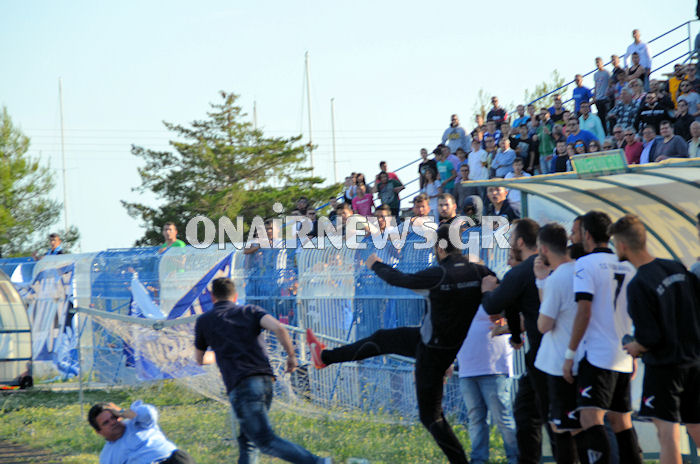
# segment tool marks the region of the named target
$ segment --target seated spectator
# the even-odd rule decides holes
[[[645,164],[654,161],[658,147],[662,140],[657,134],[653,126],[650,125],[644,128],[642,132],[642,142],[643,146],[639,161],[639,164]]]
[[[525,114],[525,109],[524,105],[518,105],[516,108],[517,117],[514,120],[512,126],[513,128],[517,128],[522,125],[527,125],[531,117]]]
[[[454,154],[452,154],[447,146],[443,145],[441,145],[441,149],[442,153],[446,156],[446,160],[452,163],[455,173],[458,172],[458,169],[460,162],[459,158]]]
[[[631,58],[632,63],[627,70],[627,81],[633,81],[639,79],[643,81],[645,77],[649,70],[640,64],[640,57],[638,53],[634,52]]]
[[[612,139],[614,143],[616,148],[624,149],[626,143],[624,135],[624,127],[620,124],[616,124],[613,128],[613,139]]]
[[[700,95],[694,91],[693,87],[690,81],[684,81],[679,84],[679,93],[677,97],[677,101],[686,101],[688,105],[688,112],[691,116],[696,117],[700,116]]]
[[[569,159],[569,155],[567,153],[567,144],[565,140],[561,140],[556,143],[555,155],[551,161],[550,170],[551,173],[563,172],[567,172],[567,164]]]
[[[457,150],[456,155],[459,161],[459,162],[456,169],[457,173],[457,176],[455,180],[458,184],[462,179],[461,176],[461,166],[467,164],[468,164],[467,159],[467,155],[465,151],[460,148],[460,149]]]
[[[139,400],[132,403],[129,409],[121,408],[113,403],[98,403],[92,406],[88,414],[88,421],[95,431],[104,438],[106,442],[100,454],[99,463],[104,464],[133,462],[136,463],[157,462],[165,464],[194,464],[194,460],[185,452],[177,449],[177,446],[167,439],[158,425],[158,413],[155,407]]]
[[[626,159],[628,164],[639,164],[641,155],[643,148],[642,142],[638,141],[635,133],[633,128],[629,127],[624,130],[624,135],[626,139],[626,145],[624,149]]]
[[[427,149],[423,148],[420,151],[420,155],[422,160],[418,167],[419,179],[419,186],[422,190],[425,182],[425,174],[428,169],[432,169],[433,171],[437,172],[436,158],[428,159],[428,154]]]
[[[656,151],[656,158],[652,161],[658,162],[670,158],[688,158],[688,144],[683,138],[677,135],[674,135],[673,128],[670,122],[666,120],[661,122],[660,127],[661,136],[663,139]]]
[[[398,217],[399,214],[400,204],[399,192],[405,189],[402,183],[398,180],[390,179],[387,172],[381,172],[379,175],[379,181],[375,184],[374,189],[378,196],[381,203],[389,205],[393,216]]]
[[[474,129],[471,134],[472,142],[477,141],[483,148],[483,136],[485,132],[486,129],[484,125],[484,127],[479,127]]]
[[[498,97],[493,96],[491,100],[492,106],[491,110],[487,114],[487,121],[493,121],[498,124],[506,121],[508,116],[506,111],[502,108],[499,105]]]
[[[455,201],[459,212],[463,211],[464,204],[467,198],[473,195],[479,195],[480,191],[474,186],[469,183],[470,179],[470,169],[468,164],[464,164],[460,167],[461,173],[461,181],[456,183],[453,196],[455,197]]]
[[[505,175],[504,179],[521,178],[530,177],[531,175],[524,171],[524,163],[522,158],[516,158],[513,163],[513,171]],[[515,189],[511,188],[507,194],[507,198],[511,207],[519,213],[520,215],[521,211],[521,194],[520,190]]]
[[[352,199],[352,208],[355,213],[367,217],[372,215],[374,207],[373,195],[367,191],[367,187],[364,183],[357,186],[357,192],[356,196]]]
[[[694,158],[700,156],[700,152],[699,148],[700,144],[700,122],[694,121],[690,126],[691,138],[688,144],[688,154],[689,158]]]
[[[594,141],[591,141],[588,148],[588,152],[590,153],[599,152],[601,151],[601,147],[599,143],[597,141],[593,140]]]
[[[602,147],[602,151],[604,151],[613,150],[617,148],[617,144],[614,138],[615,137],[608,136],[604,141]]]
[[[637,121],[640,105],[633,98],[634,92],[629,88],[623,88],[621,95],[621,99],[612,109],[608,114],[607,117],[612,123],[620,126],[621,127],[637,127]]]
[[[483,165],[487,170],[489,174],[489,178],[494,177],[494,169],[492,165],[493,160],[498,152],[498,148],[496,145],[494,138],[489,136],[484,138],[485,144],[485,149],[486,155],[485,160]]]
[[[513,146],[516,153],[519,158],[522,158],[529,171],[532,172],[535,164],[535,157],[533,151],[534,142],[528,135],[528,129],[525,123],[517,128],[518,133],[515,139],[515,143],[510,144]]]
[[[485,142],[488,137],[492,138],[497,146],[502,137],[501,131],[496,128],[496,121],[487,121],[486,126],[486,131],[483,135],[483,140],[484,142],[483,147],[486,148],[486,144]]]
[[[477,114],[475,117],[476,126],[475,130],[481,129],[482,130],[486,129],[485,128],[485,123],[483,114]]]
[[[633,100],[638,103],[640,107],[644,102],[646,95],[644,88],[644,82],[640,79],[634,79],[628,82],[627,88],[630,88],[633,92]]]
[[[430,207],[430,209],[436,216],[438,209],[438,197],[442,192],[441,186],[441,182],[436,178],[438,176],[434,171],[430,170],[426,172],[426,182],[424,186],[420,191],[426,197]]]
[[[513,144],[513,139],[515,136],[516,131],[512,130],[510,125],[506,122],[505,122],[500,125],[500,129],[502,136],[502,138],[506,138],[510,140],[511,140],[511,147]]]
[[[660,129],[660,122],[666,120],[671,121],[674,119],[666,109],[660,107],[655,92],[649,92],[646,96],[645,104],[641,107],[638,118],[639,125],[642,129],[648,125],[653,125],[656,131]]]
[[[590,104],[587,102],[581,102],[580,113],[581,115],[578,119],[580,129],[587,131],[595,135],[598,141],[602,143],[605,137],[605,132],[601,121],[598,115],[592,114],[590,110]]]
[[[507,198],[508,193],[508,189],[502,186],[489,186],[487,189],[487,194],[490,202],[485,215],[488,216],[499,216],[506,217],[509,222],[520,218],[520,214],[512,208]]]
[[[679,87],[682,82],[686,80],[685,72],[684,72],[682,64],[678,63],[674,65],[674,72],[668,82],[670,95],[675,109],[677,106],[677,98],[680,93],[679,91]]]
[[[470,170],[470,180],[485,180],[489,178],[488,171],[486,164],[486,158],[487,154],[485,150],[482,149],[480,141],[476,140],[472,140],[472,150],[468,156],[468,163]]]
[[[684,140],[689,141],[691,137],[690,130],[690,125],[696,120],[692,115],[688,114],[688,104],[686,100],[678,100],[678,108],[675,113],[675,121],[673,125],[674,133],[682,137]]]
[[[352,175],[346,177],[344,183],[344,203],[350,203],[355,195],[356,189],[355,181],[353,177],[354,173]]]
[[[551,117],[551,121],[555,124],[564,125],[563,114],[564,110],[560,95],[554,95],[553,106],[548,109]]]
[[[609,92],[609,95],[611,99],[611,104],[615,102],[620,96],[620,93],[627,81],[626,76],[626,72],[621,65],[620,59],[618,55],[611,55],[611,63],[613,68],[611,74],[611,88]]]
[[[579,124],[579,120],[575,116],[571,116],[567,122],[567,127],[569,134],[566,141],[568,143],[575,143],[579,140],[583,141],[583,142],[587,150],[588,144],[593,140],[597,140],[596,135],[586,130],[580,129]]]
[[[562,126],[566,131],[566,122],[572,117],[572,113],[568,110],[565,109],[562,114]],[[568,137],[568,132],[567,135]]]
[[[495,170],[495,177],[504,177],[507,173],[512,172],[513,168],[512,166],[516,156],[515,151],[510,148],[510,139],[504,138],[500,140],[499,149],[494,158],[490,166]]]
[[[597,70],[594,75],[594,80],[595,86],[593,92],[593,103],[595,103],[597,111],[597,115],[601,123],[605,123],[607,113],[611,107],[612,98],[610,96],[614,91],[611,92],[612,83],[610,74],[604,67],[604,63],[602,57],[597,57],[595,60]],[[608,130],[606,126],[603,126],[604,134],[607,134]],[[582,123],[582,128],[586,129],[583,124]],[[599,139],[602,144],[603,139]]]
[[[668,91],[667,90],[667,81],[652,81],[650,84],[650,89],[655,92],[659,106],[664,109],[671,111],[675,108],[674,104]]]
[[[574,111],[578,116],[580,113],[580,106],[583,101],[589,103],[592,96],[591,90],[583,85],[583,76],[577,73],[574,80],[576,85],[572,93],[572,97],[574,101]]]
[[[463,150],[467,150],[470,142],[465,130],[460,125],[458,116],[454,113],[451,117],[451,122],[449,127],[444,132],[442,136],[442,143],[446,145],[449,148],[450,152],[454,154],[458,148],[462,148]]]
[[[585,144],[583,140],[579,139],[573,143],[574,153],[575,155],[587,153],[587,149]],[[572,144],[568,144],[566,145],[570,145]]]
[[[355,177],[355,183],[356,187],[362,184],[366,185],[366,179],[363,173],[357,173]]]

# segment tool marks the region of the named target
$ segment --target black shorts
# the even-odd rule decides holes
[[[568,431],[580,429],[579,413],[577,410],[577,386],[575,381],[573,384],[568,383],[562,376],[547,375],[548,387],[550,400],[549,411],[549,419],[559,430]]]
[[[614,412],[623,413],[632,412],[630,387],[631,373],[624,373],[597,367],[590,364],[585,357],[580,363],[577,381],[577,400],[578,408],[597,408]]]
[[[671,422],[691,424],[700,424],[700,365],[679,367],[675,366],[645,366],[642,399],[639,416],[655,418]]]

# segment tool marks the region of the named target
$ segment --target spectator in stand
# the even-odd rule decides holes
[[[475,130],[478,129],[484,130],[485,128],[485,123],[483,114],[477,114],[475,117],[476,126]]]
[[[451,224],[457,216],[457,207],[454,196],[448,193],[443,193],[438,196],[438,201],[439,221],[440,225],[445,224]]]
[[[603,143],[602,150],[603,151],[613,150],[617,148],[616,142],[614,138],[610,136],[608,137],[607,137]]]
[[[386,161],[380,161],[379,165],[380,169],[380,172],[375,180],[375,181],[378,180],[379,176],[382,172],[387,174],[388,178],[392,180],[399,181],[399,179],[397,175],[393,172],[389,172],[388,169]]]
[[[454,167],[454,164],[447,159],[447,150],[441,150],[440,154],[438,158],[437,166],[438,172],[438,179],[440,180],[443,192],[451,193],[454,187],[454,181],[456,177],[456,171]]]
[[[356,196],[352,199],[352,208],[355,213],[367,217],[371,216],[373,212],[374,206],[373,198],[373,194],[368,192],[366,184],[361,184],[357,186],[357,192]]]
[[[485,180],[489,178],[488,171],[485,165],[485,159],[487,155],[486,151],[482,149],[480,141],[472,140],[472,151],[469,153],[467,161],[470,169],[470,180]]]
[[[678,102],[685,100],[688,104],[688,112],[691,116],[696,117],[700,117],[700,95],[694,91],[692,85],[690,81],[684,81],[679,84],[679,93],[677,99]]]
[[[491,120],[487,122],[486,127],[486,131],[483,135],[483,145],[486,149],[486,138],[491,137],[494,141],[497,146],[502,137],[501,131],[496,128],[496,122]]]
[[[673,102],[667,89],[667,81],[652,80],[650,86],[652,91],[656,93],[658,103],[661,108],[672,111],[675,107]]]
[[[639,54],[635,52],[632,54],[631,59],[632,64],[628,67],[627,72],[627,81],[633,82],[636,80],[640,80],[643,82],[645,77],[649,70],[643,66],[640,62]],[[645,87],[643,83],[643,88],[647,90],[646,85]]]
[[[555,155],[551,161],[550,170],[551,173],[563,172],[567,172],[567,165],[569,158],[567,151],[568,144],[563,140],[557,141]]]
[[[356,187],[354,179],[353,180],[354,172],[353,175],[345,177],[344,188],[345,186],[344,193],[344,203],[350,203],[355,195]]]
[[[644,102],[645,102],[646,92],[644,91],[643,82],[641,79],[633,79],[628,83],[627,87],[633,91],[633,100],[641,107]]]
[[[513,163],[513,171],[505,175],[504,179],[522,178],[529,177],[532,176],[523,170],[524,166],[524,162],[522,158],[516,158]],[[512,208],[520,215],[521,213],[521,194],[520,190],[514,189],[510,189],[507,195],[507,199]]]
[[[379,234],[389,234],[393,232],[399,232],[395,224],[395,220],[392,216],[391,208],[387,204],[382,204],[375,210],[374,217],[376,222],[370,220],[369,227],[372,235]]]
[[[599,144],[598,142],[594,140],[589,143],[588,152],[591,153],[602,151],[601,150],[600,142]]]
[[[621,101],[616,104],[608,114],[607,118],[613,122],[613,123],[622,127],[637,127],[637,120],[640,106],[637,102],[633,100],[633,90],[629,88],[623,88],[621,95]],[[615,135],[614,130],[612,135]]]
[[[487,209],[486,216],[501,216],[507,218],[509,222],[513,221],[520,218],[520,214],[516,211],[512,207],[507,199],[508,189],[502,186],[489,186],[487,190],[488,199],[491,201]]]
[[[358,186],[361,184],[365,184],[366,186],[366,179],[363,173],[357,173],[355,179],[355,185]]]
[[[688,158],[688,144],[683,138],[677,135],[674,135],[673,128],[669,120],[665,120],[661,122],[660,127],[661,136],[663,139],[656,151],[656,156],[653,161],[657,162],[662,161],[668,158]]]
[[[460,160],[455,154],[451,153],[448,147],[444,145],[441,144],[440,146],[443,154],[446,155],[446,159],[450,162],[451,162],[456,173],[458,172],[459,164],[460,164]]]
[[[309,233],[308,232],[308,237],[313,238],[318,236],[318,220],[316,210],[313,208],[308,208],[305,215],[308,221],[311,225],[311,229]],[[361,184],[362,186],[366,188],[365,184]]]
[[[528,166],[528,170],[532,173],[535,163],[535,158],[532,152],[533,148],[533,141],[528,135],[528,130],[527,125],[524,124],[518,127],[518,133],[516,138],[514,148],[518,157],[523,159],[525,166]]]
[[[511,141],[511,145],[513,145],[513,139],[515,135],[516,131],[512,130],[511,127],[507,122],[503,122],[500,126],[500,130],[502,135],[502,139],[508,139]]]
[[[436,217],[437,221],[438,203],[438,196],[442,193],[441,186],[441,182],[436,178],[437,176],[436,172],[431,169],[426,172],[426,180],[425,185],[420,189],[421,193],[425,195],[429,204],[431,210]]]
[[[644,80],[645,91],[649,89],[648,73],[651,70],[652,62],[651,54],[647,44],[641,41],[641,36],[638,29],[633,29],[632,34],[634,41],[627,49],[624,59],[625,66],[628,66],[627,59],[628,56],[632,58],[632,62],[634,65],[634,56],[637,55],[638,63],[645,69]]]
[[[423,161],[418,165],[419,179],[419,187],[422,189],[425,183],[425,174],[429,168],[433,170],[433,171],[437,172],[437,164],[435,158],[431,159],[428,159],[428,154],[427,149],[423,148],[420,151],[420,155]]]
[[[437,214],[437,209],[432,209],[427,196],[423,193],[422,193],[415,196],[412,201],[413,205],[412,210],[413,215],[410,219],[410,227],[415,234],[417,228],[424,227],[427,222],[438,223]]]
[[[399,193],[406,188],[403,185],[400,181],[394,179],[390,179],[387,172],[381,172],[378,177],[378,181],[374,187],[375,192],[378,193],[380,203],[389,205],[393,216],[398,217],[400,208],[400,202]]]
[[[575,143],[579,140],[582,140],[584,142],[586,149],[590,141],[597,139],[596,135],[586,130],[581,130],[579,124],[579,120],[574,115],[568,119],[567,123],[567,127],[569,134],[567,138],[567,143]]]
[[[595,103],[599,119],[600,121],[605,122],[607,113],[611,106],[609,97],[611,84],[611,75],[605,70],[603,60],[600,56],[595,59],[597,70],[594,74],[594,81],[595,85],[593,93],[593,103]],[[607,127],[603,126],[604,134],[608,134]],[[602,143],[603,139],[599,139]]]
[[[466,152],[462,149],[461,148],[457,150],[456,155],[459,161],[459,162],[456,169],[457,173],[457,176],[455,180],[458,184],[462,179],[461,174],[461,166],[464,165],[468,164]]]
[[[553,106],[548,109],[551,117],[551,121],[555,124],[562,125],[566,124],[563,120],[563,114],[565,110],[562,103],[560,95],[554,95]]]
[[[660,107],[655,92],[649,92],[646,96],[645,104],[640,109],[638,120],[639,125],[642,129],[648,125],[652,125],[657,130],[659,130],[661,121],[671,121],[674,119],[667,110]]]
[[[478,188],[470,184],[470,169],[468,164],[464,164],[460,166],[460,181],[455,184],[454,193],[455,201],[460,215],[463,212],[466,199],[473,195],[480,195]]]
[[[583,76],[577,73],[574,80],[576,85],[572,93],[572,97],[574,101],[574,111],[578,116],[580,112],[580,106],[582,102],[589,102],[593,95],[592,94],[589,88],[585,87],[583,84]]]
[[[485,127],[477,127],[472,131],[471,135],[472,143],[475,141],[479,142],[480,146],[483,146],[483,136],[485,131]]]
[[[644,147],[642,142],[638,141],[635,133],[633,128],[629,127],[624,129],[624,135],[627,143],[624,149],[626,159],[628,164],[639,164],[642,151]]]
[[[457,357],[460,388],[467,411],[469,436],[472,444],[471,463],[486,463],[489,459],[489,425],[487,421],[489,411],[502,436],[508,464],[518,464],[518,452],[515,422],[513,415],[511,395],[512,387],[511,383],[513,372],[513,351],[506,334],[495,336],[491,335],[492,322],[482,306],[479,307]]]
[[[510,140],[504,137],[500,142],[498,151],[492,162],[491,166],[495,171],[495,177],[503,177],[508,173],[513,171],[513,162],[516,157],[515,151],[510,148]]]
[[[688,103],[684,100],[679,100],[678,104],[678,108],[675,114],[675,121],[673,126],[674,130],[674,133],[680,136],[687,141],[691,140],[690,126],[696,119],[688,113]]]
[[[613,128],[613,141],[616,148],[624,149],[626,142],[624,135],[624,127],[620,124],[616,124]]]
[[[454,113],[451,117],[451,122],[449,127],[444,132],[442,136],[442,143],[446,145],[449,148],[450,152],[454,154],[459,147],[466,151],[470,142],[465,130],[459,125],[459,117]]]
[[[555,147],[555,143],[552,137],[552,126],[553,124],[550,119],[550,112],[543,108],[538,116],[538,125],[536,133],[533,139],[538,143],[539,159],[540,173],[545,174],[550,173],[549,168]]]
[[[527,124],[529,129],[533,131],[533,127],[532,125],[536,117],[536,109],[534,104],[531,103],[527,105],[527,112],[529,119]]]
[[[605,137],[605,131],[598,115],[592,114],[590,110],[590,104],[587,102],[581,102],[580,113],[581,115],[578,119],[580,128],[593,134],[601,144]]]
[[[587,153],[587,149],[585,143],[580,139],[579,139],[573,144],[574,148],[574,154],[576,155],[583,154]]]
[[[653,126],[646,126],[642,132],[642,142],[643,146],[639,161],[639,164],[645,164],[651,162],[653,162],[656,156],[656,152],[659,146],[662,141],[661,137],[657,137],[657,134]]]
[[[700,148],[699,150],[700,142],[700,122],[694,121],[690,126],[691,138],[688,144],[688,154],[689,158],[694,158],[700,156]]]
[[[334,196],[333,196],[329,198],[329,202],[328,204],[330,207],[330,211],[328,215],[328,218],[331,223],[335,223],[337,216],[336,210],[339,205],[338,200],[339,199]]]
[[[177,238],[178,231],[177,228],[173,222],[167,222],[163,225],[162,234],[164,238],[164,242],[160,247],[158,251],[159,253],[163,253],[171,248],[177,248],[186,247],[185,243]],[[50,234],[50,241],[52,249],[46,253],[47,255],[54,254],[62,254],[64,252],[61,246],[61,238],[56,234]],[[54,235],[57,240],[56,246],[55,244]]]
[[[674,64],[674,72],[668,82],[669,88],[669,92],[675,109],[677,102],[677,98],[679,94],[679,85],[687,79],[684,72],[683,67],[680,63]]]
[[[620,59],[618,55],[611,55],[611,63],[613,68],[611,74],[611,87],[609,95],[611,98],[611,105],[614,105],[615,101],[619,98],[620,93],[627,80],[626,77],[627,76],[624,67],[621,66]]]
[[[516,108],[517,116],[514,120],[512,126],[513,128],[517,128],[522,125],[527,125],[531,117],[525,114],[525,109],[524,105],[518,105]]]
[[[492,106],[491,110],[487,114],[487,121],[493,121],[499,124],[506,121],[508,116],[507,112],[499,106],[499,101],[497,96],[493,96],[491,100]]]

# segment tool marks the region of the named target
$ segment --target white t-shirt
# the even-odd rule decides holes
[[[564,356],[570,341],[572,329],[577,311],[577,307],[573,287],[573,281],[575,266],[575,262],[571,261],[560,265],[545,281],[544,294],[540,307],[539,313],[555,320],[554,326],[551,330],[544,334],[535,361],[535,367],[542,371],[554,376],[563,376],[562,366],[565,360]],[[577,372],[578,363],[574,364],[574,376]]]
[[[429,203],[431,212],[430,213],[434,218],[439,219],[438,203],[438,199],[437,197],[440,193],[441,182],[438,180],[436,180],[431,183],[426,183],[421,190],[421,192],[426,194],[429,198]]]
[[[488,179],[488,170],[482,164],[482,159],[486,157],[486,152],[482,149],[478,149],[480,150],[470,152],[467,159],[467,163],[470,169],[469,174],[469,180],[484,180]]]
[[[516,189],[509,189],[507,196],[508,201],[511,205],[515,203],[519,205],[521,202],[521,191]],[[508,172],[504,177],[504,179],[523,178],[532,176],[526,172],[522,172],[522,175],[518,177],[515,176],[513,172]]]
[[[632,334],[632,322],[627,310],[627,285],[636,272],[633,266],[627,262],[620,262],[613,252],[594,252],[578,259],[576,263],[573,288],[576,294],[585,293],[593,295],[590,322],[577,352],[580,359],[585,355],[590,363],[598,368],[630,373],[633,369],[633,359],[622,348],[621,338],[626,334]]]
[[[504,374],[512,376],[513,372],[513,350],[508,341],[509,335],[502,335],[491,338],[490,329],[493,324],[482,306],[480,305],[457,357],[459,368],[459,377],[469,377],[485,375]]]

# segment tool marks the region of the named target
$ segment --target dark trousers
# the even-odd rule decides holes
[[[196,464],[195,462],[189,454],[181,450],[175,450],[169,457],[161,462],[161,464]]]
[[[418,327],[404,327],[394,329],[382,329],[368,337],[338,348],[324,351],[322,357],[323,362],[328,364],[359,360],[381,355],[392,354],[416,358],[415,377],[417,399],[420,421],[430,433],[450,462],[464,464],[469,463],[463,448],[443,414],[442,403],[444,385],[443,381],[445,372],[454,360],[459,349],[445,349],[429,347],[422,343]]]
[[[596,105],[598,117],[599,117],[606,135],[608,135],[610,132],[608,128],[607,115],[610,109],[610,102],[607,98],[605,99],[596,100]]]
[[[516,435],[520,454],[519,463],[524,464],[539,464],[542,456],[542,428],[544,424],[549,436],[554,457],[557,457],[555,439],[548,422],[548,404],[549,399],[546,375],[534,367],[534,363],[528,353],[526,360],[527,374],[519,378],[518,389],[514,406],[514,416],[516,424]]]

